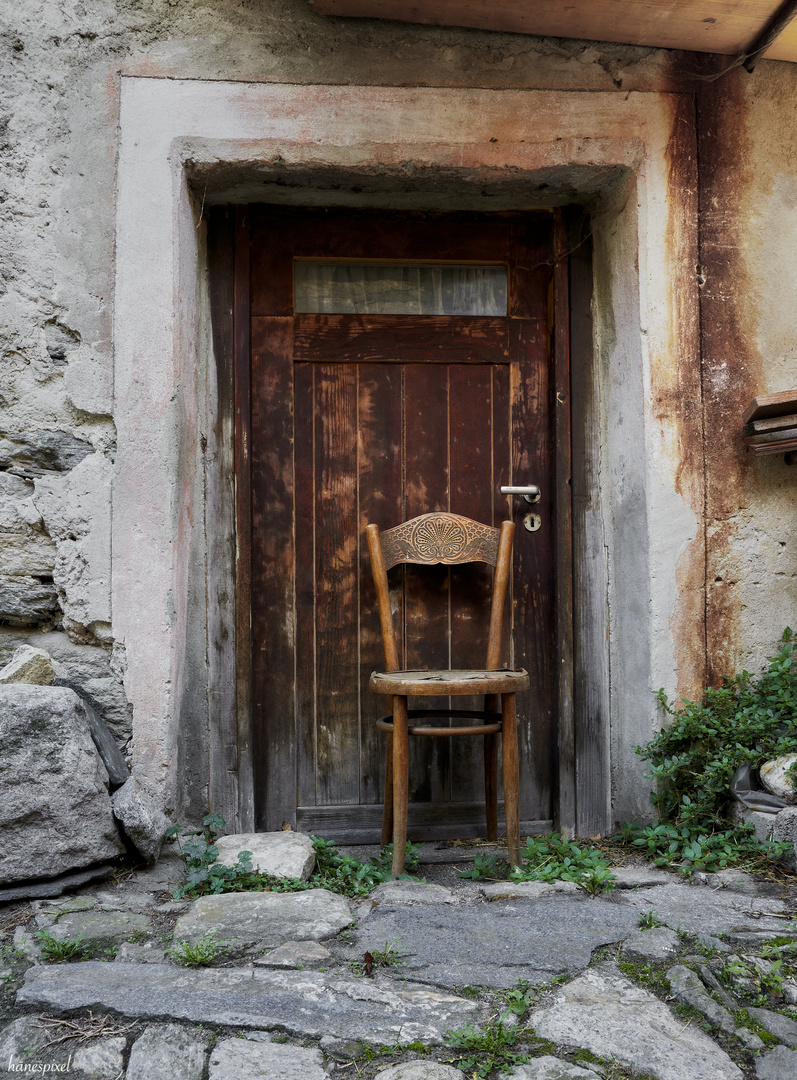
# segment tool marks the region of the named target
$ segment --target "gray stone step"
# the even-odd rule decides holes
[[[185,970],[166,965],[83,963],[30,968],[17,995],[18,1004],[43,1006],[59,1012],[75,1009],[111,1009],[127,1017],[168,1018],[251,1028],[280,1029],[296,1036],[319,1037],[329,1035],[377,1046],[418,1041],[441,1046],[445,1031],[483,1020],[486,1011],[480,1003],[411,983],[383,978],[358,979],[333,973],[264,970],[252,968]]]
[[[512,986],[521,978],[537,984],[548,981],[554,974],[580,971],[588,965],[593,948],[620,940],[636,929],[638,918],[635,909],[598,901],[591,902],[565,896],[551,896],[533,900],[498,901],[470,906],[426,905],[420,912],[409,907],[380,905],[357,931],[351,954],[361,960],[365,951],[373,952],[395,942],[395,949],[404,956],[404,970],[410,977],[443,986],[482,985],[499,988]]]

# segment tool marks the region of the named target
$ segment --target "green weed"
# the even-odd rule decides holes
[[[522,1035],[528,1034],[525,1030],[507,1026],[499,1019],[490,1020],[480,1031],[469,1024],[462,1030],[446,1032],[445,1038],[447,1045],[461,1052],[453,1059],[459,1069],[471,1076],[485,1080],[494,1071],[505,1072],[530,1060],[530,1054],[519,1052],[513,1048]]]
[[[74,939],[55,939],[48,930],[42,930],[35,934],[44,958],[52,962],[65,962],[82,955],[85,947],[82,937]]]
[[[649,912],[639,915],[639,925],[640,929],[650,929],[666,925],[652,908]]]
[[[190,943],[184,940],[176,942],[168,952],[174,961],[183,966],[193,967],[208,966],[213,964],[220,954],[228,948],[216,941],[215,931],[209,931],[194,943]]]
[[[596,895],[613,889],[615,879],[607,859],[596,849],[584,847],[558,833],[553,833],[543,836],[527,838],[525,846],[521,851],[521,865],[510,868],[508,862],[496,856],[476,855],[473,867],[461,872],[460,877],[475,880],[491,880],[508,879],[515,882],[534,881],[550,882],[560,880],[574,882],[591,895]]]

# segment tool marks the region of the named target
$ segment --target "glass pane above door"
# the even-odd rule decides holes
[[[352,263],[340,261],[296,260],[294,264],[294,312],[301,313],[396,315],[475,316],[505,316],[507,312],[507,267],[500,265],[473,265],[410,263]]]

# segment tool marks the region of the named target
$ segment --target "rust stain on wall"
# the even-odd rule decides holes
[[[668,207],[666,254],[669,265],[668,280],[673,283],[668,299],[670,324],[668,338],[669,348],[656,357],[652,369],[653,410],[661,432],[662,443],[675,471],[675,488],[702,524],[705,496],[704,487],[702,393],[700,375],[699,299],[696,275],[698,187],[694,100],[691,94],[673,95],[671,138],[667,147],[668,190],[677,194]],[[697,535],[679,559],[676,571],[677,602],[670,623],[674,643],[678,695],[693,697],[706,682],[705,650],[701,643],[705,612],[705,545],[701,524]]]
[[[748,108],[745,98],[745,72],[737,70],[703,86],[696,95],[696,104],[700,190],[699,223],[699,272],[703,280],[700,305],[704,427],[705,431],[706,627],[707,678],[715,686],[723,674],[733,672],[741,652],[741,605],[732,575],[726,573],[736,530],[734,517],[746,503],[745,482],[751,465],[740,432],[742,408],[755,396],[761,381],[761,361],[755,341],[754,283],[749,279],[744,257],[744,232],[754,207],[752,150],[746,131]]]

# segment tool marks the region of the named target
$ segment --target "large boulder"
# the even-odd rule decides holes
[[[67,688],[20,684],[0,685],[0,884],[56,876],[115,856],[124,849],[114,825],[106,770],[93,743],[83,705],[75,693]]]

